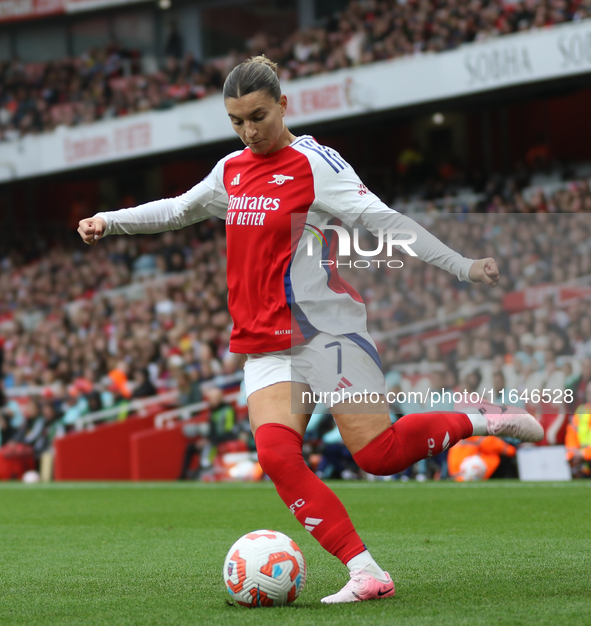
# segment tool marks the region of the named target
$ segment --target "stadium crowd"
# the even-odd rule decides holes
[[[65,386],[82,377],[93,383],[112,370],[121,369],[121,389],[129,396],[132,392],[124,387],[129,379],[141,378],[140,373],[164,355],[166,362],[175,363],[174,356],[187,359],[187,364],[199,361],[200,376],[207,379],[224,371],[236,371],[234,360],[219,352],[217,344],[228,345],[230,318],[226,308],[224,270],[225,241],[222,226],[209,223],[197,229],[165,234],[160,237],[139,237],[126,241],[114,238],[91,258],[86,250],[54,248],[31,263],[19,258],[17,251],[5,258],[1,281],[3,288],[1,311],[6,386],[34,384],[50,385],[59,379]],[[130,301],[116,289],[133,284],[142,288],[141,298]],[[138,276],[158,276],[167,274],[166,282],[156,280],[140,282]],[[167,377],[170,372],[166,369],[156,376],[151,372],[151,379]],[[130,368],[120,363],[124,355],[134,365]]]
[[[4,392],[11,395],[17,388],[32,387],[41,392],[20,403],[3,394],[0,398],[0,426],[2,441],[22,442],[42,450],[86,413],[172,388],[179,389],[183,405],[202,399],[201,382],[241,370],[242,360],[228,351],[231,321],[226,306],[224,224],[218,220],[210,220],[181,231],[154,236],[111,237],[92,250],[76,242],[25,255],[14,246],[0,256],[0,350]],[[492,201],[479,212],[460,213],[432,212],[416,216],[431,232],[468,257],[493,256],[499,261],[502,278],[497,290],[468,286],[422,262],[404,256],[404,269],[342,269],[340,273],[356,287],[367,303],[370,329],[379,340],[384,367],[391,389],[419,390],[431,384],[450,389],[493,389],[497,400],[502,389],[572,389],[575,394],[568,411],[586,402],[585,385],[591,377],[591,317],[585,305],[587,278],[591,273],[591,228],[585,213],[591,212],[589,187],[585,181],[570,183],[547,197],[536,192],[511,215],[502,203]],[[556,294],[546,294],[534,311],[525,308],[513,313],[504,305],[509,293],[545,284],[573,286],[572,302],[557,307]],[[417,339],[424,330],[449,329],[485,314],[480,324],[463,329],[455,346]],[[403,403],[392,414],[412,411],[417,408]],[[362,242],[363,249],[372,249],[370,241]]]
[[[51,130],[61,125],[72,126],[148,110],[161,110],[189,100],[195,100],[220,91],[225,77],[234,66],[249,56],[263,53],[280,64],[280,77],[285,80],[382,60],[454,49],[464,43],[591,17],[591,0],[518,0],[514,2],[499,0],[422,0],[403,2],[392,0],[356,0],[344,10],[326,18],[323,25],[296,31],[283,41],[276,36],[260,33],[247,42],[246,51],[231,51],[226,57],[209,61],[198,60],[190,53],[182,54],[182,42],[167,47],[168,55],[157,72],[145,73],[139,52],[125,49],[115,42],[101,49],[90,49],[79,57],[60,59],[46,63],[25,63],[17,58],[0,63],[0,140],[11,140],[20,136]]]

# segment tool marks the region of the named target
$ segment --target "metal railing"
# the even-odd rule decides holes
[[[178,390],[171,391],[146,398],[137,399],[133,400],[126,404],[121,404],[108,409],[103,410],[90,413],[78,419],[74,424],[74,430],[79,431],[90,428],[97,422],[103,421],[115,418],[124,411],[127,413],[137,413],[139,416],[146,415],[148,407],[164,403],[169,404],[178,403]]]
[[[178,404],[179,400],[179,394],[178,389],[170,389],[172,390],[147,398],[135,399],[124,405],[120,405],[107,409],[90,413],[78,419],[74,424],[74,430],[79,431],[91,427],[94,423],[111,419],[115,419],[118,415],[124,411],[128,414],[133,413],[137,413],[141,416],[146,414],[148,407],[159,404]],[[221,387],[241,382],[244,375],[243,371],[239,371],[232,374],[223,375],[219,375],[208,381],[203,382],[201,387],[205,392],[208,388]],[[178,409],[173,409],[172,412],[181,411],[185,414],[186,410],[192,407],[203,404],[203,409],[208,407],[207,402],[201,402],[194,405],[187,405]],[[238,393],[225,395],[225,397],[234,400],[238,397]]]
[[[209,404],[205,401],[200,402],[173,409],[160,413],[155,418],[155,428],[160,429],[165,427],[172,428],[175,420],[180,419],[184,421],[188,420],[196,414],[209,408]],[[227,402],[233,402],[237,400],[241,392],[235,392],[233,393],[224,395],[224,400]]]

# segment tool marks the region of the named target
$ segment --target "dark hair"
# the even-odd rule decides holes
[[[277,64],[268,59],[265,55],[252,57],[235,67],[230,73],[224,82],[223,91],[224,99],[231,98],[237,98],[258,91],[262,91],[266,93],[278,102],[281,95],[281,90],[277,73]]]

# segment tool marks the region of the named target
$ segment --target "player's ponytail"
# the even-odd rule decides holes
[[[277,64],[273,62],[264,55],[252,57],[235,67],[226,78],[223,89],[224,99],[231,98],[237,98],[258,91],[262,91],[266,93],[278,102],[281,95],[281,90],[277,73]]]

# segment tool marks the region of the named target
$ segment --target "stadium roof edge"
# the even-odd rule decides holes
[[[51,16],[92,11],[101,9],[138,3],[142,2],[146,3],[150,0],[0,0],[0,23],[41,20]]]

